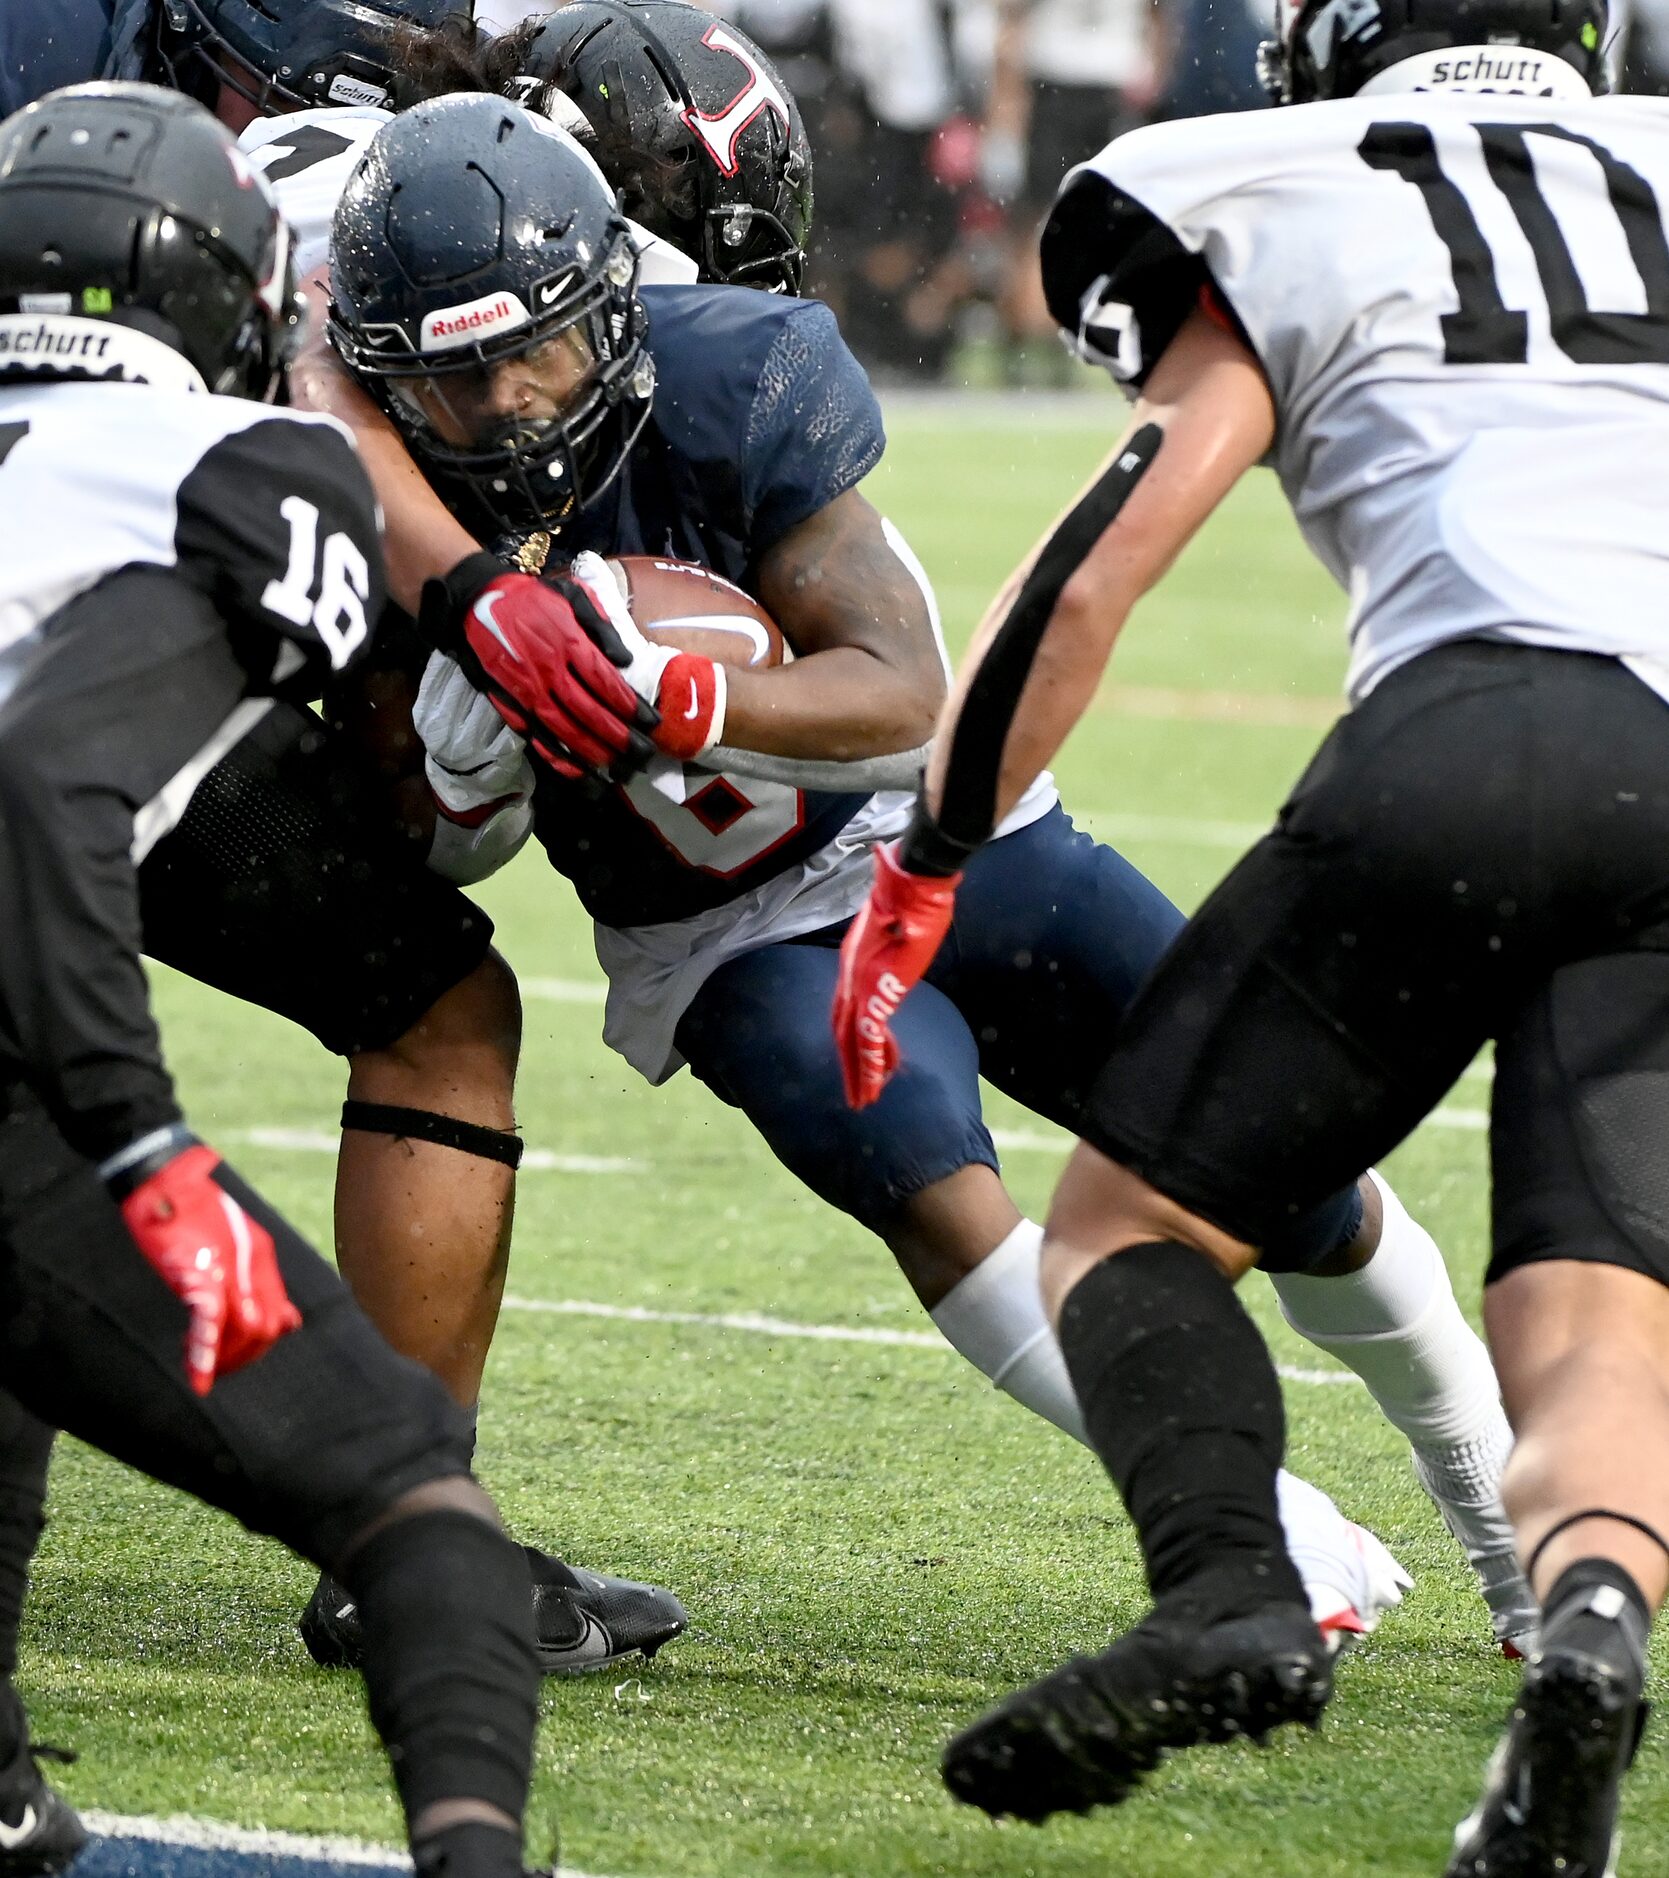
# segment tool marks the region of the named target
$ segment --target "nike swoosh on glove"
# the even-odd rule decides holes
[[[622,674],[641,698],[658,712],[660,722],[648,733],[656,749],[682,763],[704,755],[721,740],[726,710],[727,684],[725,668],[714,660],[657,644],[646,638],[631,616],[619,584],[601,556],[588,551],[577,555],[568,570],[571,581],[585,589],[628,654]]]
[[[654,726],[654,713],[621,674],[631,657],[586,589],[561,578],[544,579],[509,571],[490,553],[469,556],[443,579],[425,583],[418,624],[431,646],[453,658],[513,730],[526,735],[535,750],[561,774],[576,778],[587,769],[620,778],[641,767],[654,749],[642,732]]]
[[[164,1162],[119,1200],[123,1218],[141,1253],[190,1312],[185,1347],[185,1371],[193,1392],[206,1396],[216,1380],[256,1360],[284,1335],[300,1327],[302,1319],[285,1290],[271,1233],[214,1180],[221,1158],[203,1143],[193,1143]]]
[[[890,1020],[931,965],[954,916],[955,891],[963,876],[918,875],[901,867],[896,843],[874,848],[874,877],[869,894],[842,942],[832,1024],[848,1105],[858,1110],[878,1100],[900,1059]]]

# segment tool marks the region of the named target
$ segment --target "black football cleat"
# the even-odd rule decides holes
[[[68,1751],[29,1741],[26,1732],[9,1761],[0,1770],[0,1878],[31,1878],[61,1872],[72,1863],[87,1843],[88,1835],[77,1813],[42,1777],[37,1763],[43,1759],[72,1764],[76,1756]]]
[[[532,1574],[536,1645],[542,1673],[549,1675],[583,1674],[602,1670],[637,1652],[648,1658],[686,1629],[689,1617],[677,1597],[662,1588],[573,1567],[532,1547],[523,1547]],[[363,1657],[362,1630],[357,1603],[341,1585],[323,1573],[297,1627],[313,1662],[324,1668],[359,1668]]]
[[[1610,1661],[1592,1651],[1555,1644],[1532,1656],[1505,1737],[1492,1758],[1478,1807],[1455,1831],[1455,1849],[1444,1878],[1613,1878],[1619,1841],[1617,1826],[1621,1781],[1633,1759],[1647,1718],[1639,1669],[1623,1657]]]
[[[952,1795],[993,1815],[1037,1823],[1060,1811],[1081,1813],[1123,1801],[1169,1750],[1247,1736],[1259,1742],[1284,1722],[1316,1726],[1331,1694],[1331,1653],[1306,1608],[1283,1603],[1203,1628],[1154,1613],[1097,1657],[1076,1657],[1047,1677],[1010,1696],[946,1745],[941,1774]]]

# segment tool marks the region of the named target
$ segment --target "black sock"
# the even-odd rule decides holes
[[[0,1676],[12,1676],[17,1666],[19,1636],[31,1562],[44,1526],[44,1502],[48,1469],[55,1431],[35,1418],[10,1396],[0,1391]]]
[[[1653,1620],[1650,1606],[1632,1575],[1613,1561],[1594,1557],[1577,1560],[1560,1575],[1544,1602],[1540,1647],[1566,1649],[1593,1655],[1630,1668],[1644,1685],[1647,1641]]]
[[[1156,1603],[1191,1596],[1210,1617],[1231,1615],[1272,1602],[1307,1603],[1301,1580],[1287,1553],[1277,1511],[1275,1482],[1284,1447],[1284,1412],[1278,1379],[1264,1341],[1235,1297],[1233,1285],[1202,1255],[1176,1243],[1150,1243],[1105,1258],[1073,1288],[1063,1307],[1058,1334],[1091,1442],[1121,1494],[1136,1526]]]
[[[417,1878],[523,1878],[522,1845],[518,1834],[478,1821],[464,1821],[427,1835],[413,1844],[413,1858]]]
[[[408,1822],[439,1800],[476,1798],[521,1821],[529,1784],[539,1676],[533,1643],[531,1582],[520,1550],[487,1521],[460,1510],[422,1512],[389,1524],[353,1552],[342,1576],[359,1605],[364,1635],[363,1671],[371,1717],[386,1746]]]
[[[32,1764],[25,1753],[29,1739],[28,1714],[7,1673],[0,1681],[0,1771],[23,1773],[26,1779],[31,1777]],[[7,1797],[0,1791],[0,1804]]]

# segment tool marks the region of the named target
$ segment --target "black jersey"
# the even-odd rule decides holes
[[[34,1084],[70,1144],[95,1162],[179,1114],[160,1057],[139,961],[136,864],[180,814],[198,778],[256,722],[272,696],[309,694],[360,654],[385,596],[375,502],[346,432],[333,422],[208,395],[181,359],[157,344],[93,320],[0,317],[0,1064]],[[3,367],[28,360],[78,374],[111,373],[101,383],[4,377]]]

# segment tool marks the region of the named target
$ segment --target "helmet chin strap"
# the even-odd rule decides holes
[[[1578,101],[1594,95],[1580,73],[1566,60],[1552,53],[1508,45],[1462,45],[1426,52],[1396,62],[1358,88],[1356,97],[1392,94],[1437,93],[1516,95]]]

